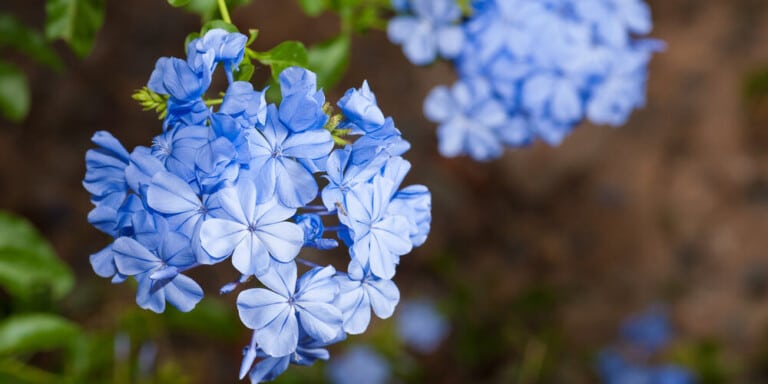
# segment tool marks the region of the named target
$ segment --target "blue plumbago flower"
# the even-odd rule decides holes
[[[666,312],[660,307],[655,306],[645,312],[632,316],[625,321],[621,328],[621,337],[618,344],[600,351],[597,358],[597,369],[603,383],[609,384],[634,383],[642,383],[655,384],[659,383],[680,384],[692,384],[697,381],[693,372],[682,366],[665,363],[658,363],[660,354],[669,341],[672,335]]]
[[[302,229],[294,223],[286,221],[295,214],[295,210],[281,205],[274,199],[261,203],[256,202],[256,187],[252,182],[239,183],[234,187],[224,188],[215,194],[221,207],[220,214],[203,222],[200,231],[201,244],[214,261],[218,262],[231,256],[233,266],[243,274],[260,276],[269,269],[272,260],[283,263],[292,262],[302,247],[304,235]]]
[[[393,314],[394,310],[400,299],[400,292],[393,281],[379,278],[362,268],[359,263],[353,263],[348,274],[342,274],[335,276],[340,288],[340,293],[335,304],[343,312],[343,325],[344,331],[350,334],[361,334],[367,329],[371,316],[371,310],[381,319],[389,318]]]
[[[333,278],[336,272],[332,265],[324,268],[317,267],[304,274],[297,282],[296,263],[275,263],[272,268],[258,279],[269,289],[257,288],[245,290],[238,295],[237,306],[241,321],[248,327],[255,330],[254,339],[262,351],[271,356],[285,356],[296,351],[298,346],[300,329],[313,339],[327,343],[339,337],[342,333],[342,314],[333,304],[339,290],[338,285]]]
[[[165,233],[162,243],[158,249],[151,251],[135,240],[127,237],[118,238],[111,249],[115,254],[115,263],[119,272],[127,276],[134,276],[138,283],[138,290],[135,302],[141,307],[159,313],[164,312],[166,300],[180,310],[186,312],[191,311],[204,295],[200,286],[190,278],[179,273],[195,265],[196,260],[189,247],[189,240],[181,235],[173,232]]]
[[[370,133],[378,129],[384,125],[385,121],[385,116],[377,104],[376,97],[370,89],[369,85],[366,80],[362,85],[360,89],[349,89],[337,104],[341,110],[346,119],[347,123],[345,127],[353,129],[353,133],[359,134],[364,133]]]
[[[371,273],[380,278],[391,279],[394,275],[400,256],[410,252],[413,246],[410,240],[410,233],[407,217],[389,213],[387,209],[394,192],[395,182],[382,176],[375,176],[372,182],[361,186],[346,195],[345,212],[339,214],[340,221],[348,227],[354,243],[350,249],[353,260],[363,266],[370,266]]]
[[[424,65],[433,62],[438,55],[451,60],[460,54],[464,40],[464,34],[460,26],[454,24],[461,18],[462,12],[455,0],[410,0],[407,9],[414,15],[397,16],[389,22],[387,31],[389,39],[394,43],[402,45],[404,53],[413,64]],[[398,10],[403,10],[404,6],[396,4]]]
[[[216,63],[222,63],[224,67],[228,80],[232,83],[232,71],[237,67],[244,57],[245,46],[248,39],[245,35],[238,33],[231,33],[221,29],[212,29],[203,36],[194,40],[190,41],[187,48],[189,65],[197,72],[202,73],[213,73]]]
[[[391,368],[388,362],[380,355],[369,347],[365,346],[356,346],[349,349],[341,356],[331,361],[327,366],[327,375],[329,380],[334,384],[355,384],[359,383],[374,384],[383,384],[389,382],[391,375]]]
[[[315,73],[298,67],[290,67],[283,71],[279,76],[282,98],[279,111],[279,119],[291,132],[302,132],[310,130],[321,130],[329,118],[323,109],[325,102],[325,96],[323,92],[317,90],[317,82]]]
[[[252,383],[256,383],[272,381],[286,370],[290,364],[305,366],[309,366],[318,360],[329,360],[330,354],[324,347],[330,344],[341,341],[347,336],[341,332],[339,339],[328,342],[321,342],[314,339],[308,335],[300,328],[299,342],[295,352],[288,355],[276,357],[264,353],[258,346],[255,336],[255,331],[250,344],[246,346],[243,352],[244,357],[241,365],[240,376],[241,379],[248,375]],[[254,364],[257,358],[262,359]]]
[[[452,88],[437,86],[425,100],[424,112],[427,118],[438,125],[439,152],[447,157],[466,155],[481,161],[500,157],[505,147],[523,147],[539,139],[551,145],[559,145],[577,124],[584,120],[615,126],[624,125],[633,110],[644,105],[648,63],[654,53],[664,49],[663,42],[641,38],[651,32],[652,22],[648,5],[642,0],[476,0],[471,2],[473,10],[458,27],[451,25],[462,16],[453,0],[410,0],[408,6],[396,5],[396,11],[406,14],[393,19],[389,26],[390,40],[404,45],[406,56],[418,65],[434,60],[435,49],[428,45],[437,35],[431,30],[443,25],[461,29],[458,37],[445,40],[459,45],[455,55],[441,55],[453,61],[460,78]],[[434,17],[451,14],[453,18]]]
[[[321,128],[292,133],[285,126],[278,118],[278,110],[272,104],[268,110],[267,123],[260,134],[253,134],[249,136],[252,159],[250,165],[255,180],[259,187],[259,200],[263,201],[276,196],[280,203],[289,207],[300,207],[308,203],[317,197],[318,187],[312,172],[303,165],[299,160],[304,159],[312,160],[327,157],[333,148],[333,140],[329,131]]]
[[[652,353],[664,347],[672,336],[672,332],[667,314],[661,307],[653,307],[645,312],[631,316],[621,325],[621,335],[623,340],[627,343],[641,348],[649,353]]]
[[[449,325],[444,316],[440,314],[432,301],[425,299],[416,299],[403,303],[396,318],[398,335],[405,343],[421,353],[430,353],[434,351],[448,334],[449,329]]]
[[[266,287],[246,289],[238,295],[237,306],[242,322],[256,332],[245,352],[240,377],[248,376],[253,383],[275,379],[291,364],[305,365],[330,358],[325,347],[366,329],[372,313],[384,319],[391,316],[399,300],[399,291],[393,279],[399,258],[426,240],[431,220],[431,195],[426,187],[419,185],[400,187],[411,165],[401,157],[410,147],[391,117],[384,116],[367,81],[358,89],[349,89],[338,103],[340,113],[334,116],[313,72],[293,66],[280,74],[281,103],[267,105],[263,90],[255,90],[249,82],[232,81],[232,71],[243,58],[245,36],[213,29],[189,44],[187,60],[161,57],[147,84],[152,91],[168,96],[162,132],[153,138],[151,147],[139,146],[128,152],[109,132],[99,132],[92,137],[96,147],[86,152],[86,175],[83,183],[95,207],[88,215],[89,222],[114,238],[114,242],[89,257],[95,273],[119,284],[131,277],[138,282],[137,305],[161,313],[167,303],[189,312],[204,295],[200,286],[182,272],[229,259],[240,277],[219,289],[222,294],[231,293],[256,278]],[[298,257],[304,246],[326,251],[342,244],[349,248],[348,274]],[[220,101],[204,99],[216,67],[224,67],[230,84]],[[335,147],[335,142],[347,142],[344,147]],[[328,181],[321,189],[320,178]]]
[[[471,79],[461,80],[449,88],[443,86],[437,87],[429,94],[425,102],[424,111],[427,118],[440,124],[438,128],[439,150],[442,155],[448,157],[453,157],[463,154],[468,154],[477,160],[487,160],[501,156],[503,145],[499,138],[498,132],[502,131],[507,121],[507,113],[503,105],[492,97],[489,85],[483,78]],[[521,132],[520,136],[527,140],[527,134]]]

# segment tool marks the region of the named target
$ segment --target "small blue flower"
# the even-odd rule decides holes
[[[309,366],[318,360],[328,360],[330,356],[329,352],[323,347],[341,341],[347,336],[342,333],[339,339],[335,339],[329,342],[322,342],[314,339],[308,335],[300,327],[299,343],[295,352],[285,356],[275,357],[268,355],[261,350],[258,346],[254,332],[250,345],[245,348],[244,353],[243,361],[241,365],[240,376],[241,379],[248,375],[252,383],[258,383],[271,381],[288,369],[289,364],[293,364],[303,366]],[[254,364],[257,358],[262,359]]]
[[[86,190],[91,193],[91,200],[96,206],[89,214],[88,218],[89,222],[104,232],[113,236],[117,235],[118,219],[117,211],[127,197],[128,191],[128,186],[125,175],[125,170],[129,163],[129,154],[119,141],[106,131],[99,131],[92,137],[92,141],[100,147],[86,151],[86,174],[82,184]]]
[[[410,9],[415,16],[397,16],[389,22],[387,31],[389,39],[394,43],[403,45],[403,50],[407,58],[416,65],[424,65],[433,62],[437,55],[450,59],[458,57],[464,43],[464,35],[460,26],[454,24],[461,16],[462,12],[454,0],[411,0]]]
[[[621,328],[621,335],[624,341],[636,347],[641,348],[650,353],[653,353],[666,345],[671,337],[672,333],[667,315],[660,307],[654,307],[647,311],[630,317],[624,323]]]
[[[118,238],[114,243],[112,249],[115,254],[115,263],[120,273],[129,276],[134,276],[138,282],[136,301],[140,307],[159,313],[164,312],[166,300],[183,312],[191,311],[204,295],[200,286],[190,278],[179,273],[195,264],[195,258],[188,245],[190,240],[181,235],[171,232],[165,234],[161,246],[154,252],[149,250],[137,241],[127,237]]]
[[[349,349],[342,355],[330,361],[326,372],[329,380],[335,384],[357,384],[361,383],[372,384],[384,384],[389,382],[391,375],[391,368],[388,362],[381,356],[367,346],[356,346]]]
[[[229,82],[232,83],[232,72],[237,67],[244,57],[245,47],[248,38],[244,35],[239,33],[230,33],[223,29],[210,29],[204,36],[190,41],[187,48],[188,56],[187,62],[197,73],[206,73],[210,74],[214,71],[216,63],[222,63]]]
[[[343,313],[343,325],[344,331],[350,334],[361,334],[366,330],[370,322],[372,309],[378,318],[384,319],[388,318],[393,314],[394,310],[400,299],[400,293],[394,281],[377,278],[354,262],[349,274],[338,275],[336,279],[340,288],[340,293],[335,304]]]
[[[334,210],[339,205],[343,206],[345,200],[344,195],[355,188],[358,184],[366,183],[372,179],[374,175],[378,174],[387,158],[386,156],[377,157],[377,161],[373,161],[363,164],[355,164],[351,163],[352,149],[351,145],[344,148],[334,150],[330,155],[327,161],[327,172],[324,176],[330,183],[323,189],[321,196],[325,207],[330,211]]]
[[[424,111],[427,118],[440,124],[438,128],[439,150],[443,156],[452,157],[467,154],[473,158],[481,161],[493,159],[501,155],[503,148],[497,133],[503,129],[508,117],[504,107],[492,97],[488,83],[481,78],[469,80],[459,81],[450,88],[439,86],[432,90],[425,101]]]
[[[293,133],[287,129],[278,118],[278,112],[275,106],[271,105],[268,110],[267,124],[260,134],[249,135],[250,149],[252,157],[250,164],[253,179],[258,186],[259,194],[259,201],[270,199],[274,196],[285,206],[297,208],[307,204],[317,196],[318,190],[317,184],[312,173],[297,160],[304,159],[319,159],[327,157],[333,148],[333,141],[329,132],[324,129],[315,129]]]
[[[332,304],[338,294],[338,285],[334,279],[335,269],[331,266],[323,268],[315,268],[306,273],[297,281],[296,264],[292,262],[287,264],[275,263],[272,268],[258,279],[269,289],[257,288],[245,290],[238,295],[237,306],[241,321],[248,327],[256,331],[253,339],[267,355],[279,357],[293,353],[298,347],[300,328],[309,336],[321,342],[329,342],[339,337],[342,330],[342,313]]]
[[[325,229],[320,216],[316,214],[304,214],[295,216],[296,223],[304,230],[304,246],[307,246],[325,250],[338,247],[338,242],[335,240],[322,237],[325,231]]]
[[[693,372],[682,366],[656,362],[663,347],[667,345],[671,336],[671,331],[666,314],[661,307],[655,306],[645,312],[629,317],[621,327],[621,340],[617,346],[603,349],[597,356],[597,368],[603,383],[610,384],[636,383],[659,384],[692,384],[696,382],[696,378]]]
[[[325,96],[323,92],[316,89],[316,75],[312,72],[300,67],[289,67],[282,71],[279,77],[281,87],[282,99],[278,113],[280,121],[292,132],[296,133],[305,131],[322,129],[329,118],[323,109],[325,102]]]
[[[211,131],[209,127],[192,125],[169,130],[153,139],[152,147],[152,154],[162,161],[166,168],[171,172],[188,182],[195,181],[195,159],[197,154],[204,145],[208,144]]]
[[[407,344],[418,351],[424,353],[430,353],[434,351],[448,334],[449,329],[449,325],[445,318],[437,310],[434,303],[425,299],[418,299],[409,301],[403,303],[396,318],[397,322],[397,331],[400,338]]]
[[[258,276],[267,272],[273,260],[283,263],[292,262],[302,247],[304,234],[301,228],[295,224],[286,220],[295,214],[295,209],[287,208],[279,204],[273,199],[258,204],[256,198],[256,186],[252,183],[244,181],[232,187],[224,188],[215,194],[221,207],[220,214],[203,222],[200,231],[201,246],[216,263],[232,255],[233,264],[238,271],[247,275],[254,274]]]
[[[197,73],[187,62],[177,58],[160,58],[157,62],[154,70],[151,75],[147,87],[158,94],[169,96],[167,107],[167,115],[164,121],[164,129],[188,125],[202,125],[208,117],[210,111],[203,101],[202,96],[211,84],[211,72]]]
[[[346,195],[345,212],[339,212],[339,220],[348,227],[354,243],[350,249],[352,259],[362,266],[370,266],[370,270],[375,276],[385,279],[391,279],[395,273],[395,268],[401,256],[411,251],[410,231],[407,218],[403,216],[387,214],[387,209],[394,192],[394,182],[381,176],[375,176],[372,182],[360,186]]]
[[[337,104],[346,120],[345,128],[352,128],[354,133],[370,133],[385,124],[385,116],[378,106],[375,96],[371,90],[366,80],[362,85],[360,89],[349,89]]]
[[[263,126],[266,122],[267,104],[265,98],[265,92],[254,91],[252,83],[236,81],[230,84],[225,94],[220,108],[218,112],[229,116],[235,119],[241,128],[252,128],[258,125]]]

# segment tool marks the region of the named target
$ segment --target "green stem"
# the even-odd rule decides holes
[[[226,4],[225,0],[218,0],[218,5],[221,16],[224,21],[230,24],[232,24],[232,22]]]
[[[205,104],[208,106],[218,105],[223,103],[223,99],[208,99],[210,100],[205,100]]]

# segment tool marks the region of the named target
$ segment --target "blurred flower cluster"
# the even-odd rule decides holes
[[[634,383],[639,384],[692,384],[697,381],[693,372],[682,366],[669,363],[658,362],[662,352],[668,345],[672,336],[672,332],[667,315],[661,307],[653,307],[645,312],[632,316],[625,321],[620,330],[620,338],[617,344],[601,351],[598,357],[598,371],[603,383],[612,384]]]
[[[652,23],[649,6],[642,0],[473,0],[466,17],[455,0],[399,0],[392,3],[400,14],[388,24],[388,34],[391,41],[402,46],[406,57],[416,65],[429,64],[439,57],[452,61],[460,79],[451,86],[437,86],[426,98],[424,108],[425,117],[438,124],[439,153],[448,157],[468,155],[477,160],[489,160],[499,157],[505,148],[526,146],[539,139],[551,145],[558,145],[575,126],[586,119],[596,124],[623,125],[633,110],[644,105],[648,63],[653,53],[663,49],[663,42],[638,37],[651,33]]]
[[[330,357],[323,347],[366,330],[373,312],[380,318],[390,317],[401,296],[392,279],[400,258],[424,242],[431,226],[431,194],[424,185],[400,186],[411,165],[400,156],[410,148],[391,118],[384,116],[366,82],[360,89],[350,89],[337,104],[341,112],[335,115],[312,71],[293,66],[282,71],[278,79],[282,98],[279,105],[266,103],[264,91],[256,91],[249,82],[237,81],[233,75],[244,55],[247,36],[214,28],[187,45],[188,59],[159,58],[146,88],[135,98],[164,115],[163,132],[154,138],[151,147],[138,146],[129,153],[113,135],[102,130],[92,137],[97,148],[87,151],[85,185],[95,206],[88,218],[93,225],[116,239],[113,243],[89,258],[96,273],[119,284],[132,276],[138,284],[136,303],[143,308],[162,313],[168,303],[183,311],[191,311],[204,296],[201,286],[183,273],[198,266],[217,264],[229,259],[242,278],[221,288],[222,293],[230,293],[255,276],[264,287],[245,289],[238,294],[237,307],[241,321],[255,332],[244,353],[240,377],[249,376],[253,383],[273,379],[287,369],[290,363],[305,365]],[[349,249],[350,259],[346,273],[297,257],[302,248],[331,249],[342,243]],[[229,83],[222,99],[205,99],[217,66],[224,68]],[[327,180],[321,189],[318,180]]]

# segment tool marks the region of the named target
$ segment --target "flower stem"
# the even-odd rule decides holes
[[[232,22],[226,4],[225,0],[218,0],[218,5],[221,16],[224,21],[230,24],[232,24]]]

